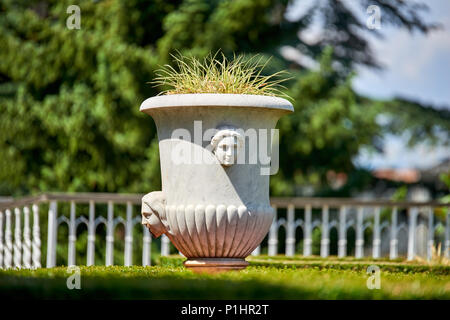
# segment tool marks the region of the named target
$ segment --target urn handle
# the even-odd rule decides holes
[[[141,211],[142,217],[142,224],[148,227],[152,235],[156,238],[168,232],[168,226],[166,222],[165,205],[166,202],[164,193],[161,191],[157,191],[146,194],[142,199],[142,207]]]

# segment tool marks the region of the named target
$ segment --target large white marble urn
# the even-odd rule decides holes
[[[142,222],[156,238],[165,233],[177,249],[188,258],[184,265],[196,271],[209,271],[239,269],[245,268],[248,263],[244,260],[261,242],[267,233],[273,220],[274,212],[269,201],[269,160],[276,148],[271,149],[274,129],[279,118],[283,115],[293,111],[292,103],[284,99],[270,96],[230,94],[179,94],[151,97],[142,103],[140,110],[152,116],[156,124],[158,133],[162,182],[162,191],[151,192],[142,198]]]

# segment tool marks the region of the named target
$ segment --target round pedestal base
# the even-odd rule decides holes
[[[184,262],[184,266],[194,272],[199,273],[203,272],[212,273],[222,272],[226,271],[239,270],[243,269],[247,267],[249,263],[242,258],[192,258]]]

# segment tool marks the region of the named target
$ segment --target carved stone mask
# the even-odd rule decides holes
[[[211,144],[213,147],[213,151],[216,157],[221,164],[226,167],[232,166],[233,164],[237,163],[237,157],[243,143],[243,139],[241,135],[234,129],[227,128],[219,131],[216,133],[211,142]]]

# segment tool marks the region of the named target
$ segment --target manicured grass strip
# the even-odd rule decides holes
[[[450,268],[446,266],[411,265],[407,264],[391,264],[379,263],[376,261],[372,262],[350,263],[335,263],[318,261],[308,262],[276,262],[252,260],[251,263],[252,266],[269,266],[277,268],[307,269],[325,270],[349,270],[362,272],[366,271],[369,266],[374,265],[378,266],[381,270],[385,272],[409,274],[426,273],[437,275],[450,275]]]
[[[367,268],[372,265],[377,265],[383,272],[414,273],[427,273],[437,275],[450,275],[450,266],[438,265],[432,265],[420,264],[412,262],[405,262],[400,260],[392,261],[380,259],[381,260],[358,260],[349,258],[337,259],[327,259],[316,257],[311,257],[307,258],[299,257],[289,259],[279,256],[272,257],[262,256],[256,257],[249,257],[245,260],[249,261],[251,266],[270,267],[282,269],[286,268],[297,269],[337,270],[349,270],[362,272],[366,272]],[[158,261],[158,265],[169,266],[182,266],[183,261],[187,259],[176,255],[165,257],[160,257]]]
[[[251,266],[245,270],[212,275],[204,274],[195,274],[181,267],[160,266],[144,267],[115,267],[81,267],[81,290],[68,290],[66,284],[66,279],[70,275],[65,267],[33,270],[0,270],[0,299],[48,298],[57,299],[450,299],[450,276],[427,273],[409,273],[381,271],[381,290],[369,290],[366,285],[368,276],[365,271],[328,269],[275,267],[271,266]]]

